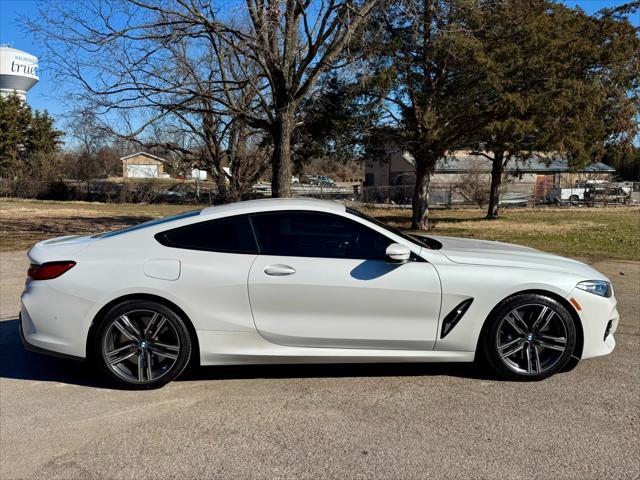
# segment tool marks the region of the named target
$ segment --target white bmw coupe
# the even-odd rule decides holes
[[[99,235],[63,237],[37,243],[28,253],[31,263],[21,307],[21,333],[26,349],[65,356],[94,359],[108,377],[123,387],[156,388],[176,378],[192,359],[203,365],[286,363],[407,362],[484,362],[500,375],[512,379],[541,379],[564,369],[578,360],[608,354],[614,349],[618,315],[611,285],[606,277],[585,264],[529,248],[497,242],[438,237],[425,238],[410,236],[338,203],[310,200],[272,200],[244,202],[207,208]]]

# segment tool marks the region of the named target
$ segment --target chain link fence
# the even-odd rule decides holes
[[[94,180],[87,181],[63,180],[49,181],[22,179],[18,180],[0,179],[0,197],[50,200],[68,200],[123,203],[213,204],[220,201],[215,184],[211,182],[183,180],[151,180],[128,181]],[[583,196],[576,199],[572,194],[568,201],[552,196],[536,197],[536,185],[532,183],[504,184],[501,189],[500,204],[507,207],[533,207],[541,205],[563,206],[572,204],[599,205],[637,204],[640,200],[640,183],[635,183],[630,187],[600,185],[584,192]],[[341,185],[312,185],[296,184],[292,186],[293,196],[344,201],[382,207],[412,207],[413,185],[381,186]],[[453,184],[432,184],[429,189],[429,205],[436,208],[483,207],[488,203],[488,192],[486,197],[470,196],[464,186]],[[271,197],[270,184],[264,182],[254,185],[250,198]]]
[[[411,207],[414,190],[413,185],[401,185],[397,186],[374,186],[362,187],[361,192],[357,196],[357,200],[362,203],[383,206],[394,206]],[[472,198],[456,184],[432,184],[429,188],[428,198],[430,207],[450,208],[466,206],[483,207],[488,203],[488,192],[480,202],[477,198]],[[535,185],[524,184],[515,186],[507,186],[501,190],[501,204],[513,206],[526,206],[532,203],[534,197],[533,190]]]
[[[596,206],[640,205],[640,182],[604,182],[580,188],[555,188],[542,194],[538,191],[536,183],[510,183],[502,185],[500,191],[500,205],[504,207],[527,207],[532,208],[544,206],[564,207],[573,205]],[[482,207],[488,206],[489,194],[488,190],[482,195],[469,195],[469,189],[463,185],[451,183],[452,184],[433,184],[429,186],[428,202],[431,208]],[[411,207],[414,189],[412,185],[400,185],[398,186],[370,186],[357,189],[353,199],[360,203],[383,207]]]

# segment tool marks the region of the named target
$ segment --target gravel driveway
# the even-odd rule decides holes
[[[388,478],[578,478],[583,479],[638,478],[640,474],[639,429],[639,388],[640,262],[598,261],[592,264],[613,280],[621,316],[615,353],[607,357],[585,361],[574,370],[537,383],[514,383],[489,379],[470,365],[404,365],[209,367],[154,392],[131,392],[108,389],[84,364],[27,353],[19,343],[16,314],[27,264],[23,252],[1,253],[0,342],[0,478],[172,478]]]

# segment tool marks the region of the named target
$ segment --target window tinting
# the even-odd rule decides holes
[[[442,248],[442,243],[429,237],[407,234],[389,225],[383,223],[372,217],[352,208],[347,207],[346,212],[364,219],[388,231],[397,235],[402,238],[418,245],[419,246],[437,250]]]
[[[163,245],[176,248],[233,253],[258,254],[253,233],[247,216],[242,215],[197,223],[156,234],[156,239]]]
[[[267,255],[310,257],[364,259],[384,259],[387,246],[393,242],[385,236],[358,223],[339,216],[317,212],[275,212],[251,215],[251,220],[257,235],[261,253]]]

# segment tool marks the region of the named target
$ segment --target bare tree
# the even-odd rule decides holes
[[[243,118],[250,116],[255,94],[252,88],[260,82],[248,59],[229,55],[228,39],[216,34],[209,17],[215,16],[214,11],[194,11],[201,2],[142,2],[134,0],[81,0],[75,3],[56,0],[45,0],[41,5],[39,21],[29,22],[31,28],[45,44],[49,69],[60,83],[67,87],[64,92],[69,102],[79,113],[77,117],[91,120],[91,127],[78,129],[78,143],[94,150],[95,132],[169,156],[175,169],[184,170],[192,165],[207,169],[218,186],[221,198],[227,195],[227,185],[238,185],[239,178],[251,178],[242,175],[229,183],[234,168],[238,168],[238,159],[231,161],[229,151],[232,144],[237,147],[239,139],[249,139],[256,131],[246,132],[248,125]],[[220,69],[242,60],[242,79],[237,81]],[[244,156],[244,160],[251,161],[252,157]],[[238,130],[246,134],[237,136]]]
[[[467,171],[461,174],[458,181],[457,188],[461,195],[468,201],[470,201],[482,208],[487,204],[489,200],[490,186],[487,171],[484,167],[487,161],[476,157],[470,165]]]
[[[221,189],[227,182],[222,163],[234,141],[255,135],[233,137],[232,132],[258,130],[271,145],[272,189],[274,196],[290,196],[291,152],[292,133],[303,121],[297,110],[302,99],[310,93],[321,73],[334,66],[352,38],[362,27],[379,0],[312,2],[308,0],[247,0],[246,8],[231,7],[211,1],[185,0],[81,0],[71,3],[60,0],[44,0],[37,20],[24,19],[47,47],[47,61],[59,79],[68,82],[71,99],[97,112],[106,126],[117,124],[118,135],[145,143],[145,135],[152,126],[183,132],[193,138]],[[195,147],[166,142],[162,147],[190,155]]]
[[[333,66],[338,57],[349,44],[350,38],[358,33],[370,16],[379,1],[375,0],[341,2],[332,0],[318,3],[310,0],[246,0],[251,22],[250,35],[236,34],[236,38],[244,43],[245,54],[259,65],[268,82],[271,103],[264,110],[267,129],[273,138],[272,174],[272,196],[290,196],[291,160],[291,141],[294,130],[302,124],[302,119],[295,113],[302,99],[308,94],[322,73]]]
[[[87,109],[79,109],[68,115],[65,127],[66,134],[69,139],[67,146],[69,147],[64,156],[64,173],[72,178],[84,180],[99,177],[105,177],[115,172],[115,165],[117,158],[117,152],[111,147],[109,135],[101,128],[94,112]]]

